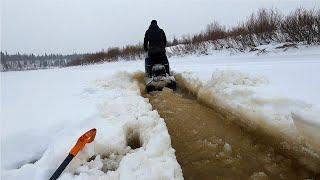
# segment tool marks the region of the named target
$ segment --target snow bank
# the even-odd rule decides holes
[[[268,80],[265,76],[252,75],[237,71],[225,70],[216,70],[212,75],[211,79],[207,81],[202,81],[193,73],[187,72],[177,75],[178,85],[183,88],[196,95],[199,100],[208,105],[217,108],[227,116],[227,119],[232,119],[240,125],[256,133],[268,135],[271,139],[271,141],[278,142],[280,149],[284,149],[291,153],[294,153],[302,163],[306,164],[312,169],[318,171],[320,167],[319,161],[320,157],[319,139],[320,125],[320,115],[314,113],[314,116],[299,115],[294,113],[298,111],[307,112],[316,112],[313,106],[302,101],[279,97],[274,94],[264,94],[262,90],[270,85]]]
[[[282,43],[276,42],[271,42],[263,44],[258,39],[254,40],[256,45],[254,46],[247,46],[242,44],[231,38],[226,39],[221,39],[214,41],[208,41],[202,42],[196,45],[189,44],[191,45],[180,44],[172,46],[166,48],[167,55],[171,58],[172,57],[187,57],[191,55],[203,56],[212,55],[222,55],[220,54],[237,55],[241,54],[244,55],[253,55],[258,56],[267,55],[284,54],[284,52],[291,53],[300,53],[301,49],[304,50],[307,48],[311,49],[317,46],[309,46],[302,43],[292,43],[286,42]]]
[[[84,89],[82,94],[86,99],[96,103],[96,111],[91,116],[84,120],[77,122],[60,131],[55,131],[54,137],[50,139],[50,143],[45,143],[43,152],[38,152],[39,156],[28,157],[28,153],[24,152],[23,144],[30,143],[30,141],[25,141],[24,137],[16,138],[12,142],[10,138],[6,140],[5,145],[8,149],[4,152],[25,153],[24,156],[15,157],[13,153],[8,157],[9,154],[1,154],[6,157],[2,166],[1,175],[2,179],[28,179],[41,180],[48,179],[54,171],[63,160],[80,135],[91,128],[97,128],[97,134],[94,142],[86,146],[84,150],[75,157],[59,179],[141,179],[183,179],[182,171],[175,157],[175,151],[171,146],[171,141],[164,120],[160,118],[157,112],[153,110],[147,99],[140,96],[140,90],[137,83],[132,80],[130,74],[121,72],[97,81]],[[44,136],[51,131],[24,134],[29,138],[33,136]],[[31,142],[35,144],[39,146],[44,142]]]

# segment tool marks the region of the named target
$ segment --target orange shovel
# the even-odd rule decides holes
[[[71,161],[78,153],[80,151],[84,148],[87,143],[91,143],[95,138],[96,134],[96,129],[94,128],[88,131],[80,137],[75,145],[71,150],[68,155],[58,168],[50,178],[49,180],[56,180],[61,174],[67,166]]]

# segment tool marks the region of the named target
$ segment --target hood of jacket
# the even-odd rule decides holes
[[[149,29],[159,29],[159,26],[156,24],[151,24],[149,27]]]

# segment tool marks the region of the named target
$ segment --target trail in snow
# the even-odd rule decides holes
[[[213,179],[217,178],[228,179],[233,179],[237,178],[244,179],[256,178],[258,177],[275,179],[316,178],[320,177],[319,172],[313,172],[306,167],[305,164],[299,162],[300,155],[287,151],[283,151],[281,144],[274,143],[273,138],[266,135],[262,132],[253,131],[247,127],[243,127],[233,122],[232,116],[227,116],[218,109],[213,109],[199,102],[194,96],[183,93],[173,92],[169,89],[165,89],[161,92],[153,92],[149,94],[144,93],[143,96],[149,99],[154,109],[158,111],[161,117],[164,118],[170,134],[173,148],[175,148],[177,159],[181,166],[185,179]],[[141,89],[144,89],[142,80],[144,74],[136,74],[135,78],[139,80]],[[320,164],[320,160],[316,159],[308,163],[313,164]]]
[[[295,112],[298,108],[302,111],[309,110],[314,113],[312,108],[304,102],[285,98],[271,98],[260,96],[255,92],[258,87],[268,82],[263,76],[253,76],[243,73],[231,71],[217,71],[212,75],[212,79],[206,82],[202,82],[196,77],[189,73],[178,74],[176,77],[179,86],[196,97],[198,101],[213,109],[216,109],[228,119],[251,132],[260,134],[269,139],[268,143],[279,148],[279,150],[297,160],[300,164],[304,164],[307,168],[315,172],[320,172],[320,154],[319,149],[315,145],[319,145],[319,139],[316,139],[318,129],[316,125],[310,126],[310,122],[314,122],[317,116],[308,117],[314,121],[306,121],[306,117],[295,116]],[[297,117],[301,117],[299,128],[295,122]],[[314,124],[319,125],[316,121]],[[305,134],[301,133],[302,129]]]

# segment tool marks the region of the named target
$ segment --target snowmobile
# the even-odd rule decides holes
[[[150,60],[148,56],[145,60],[145,76],[146,90],[148,93],[152,91],[160,91],[165,87],[167,87],[171,89],[176,90],[176,81],[174,77],[170,71],[169,64],[165,64],[158,61],[159,62],[154,63],[150,63]]]

